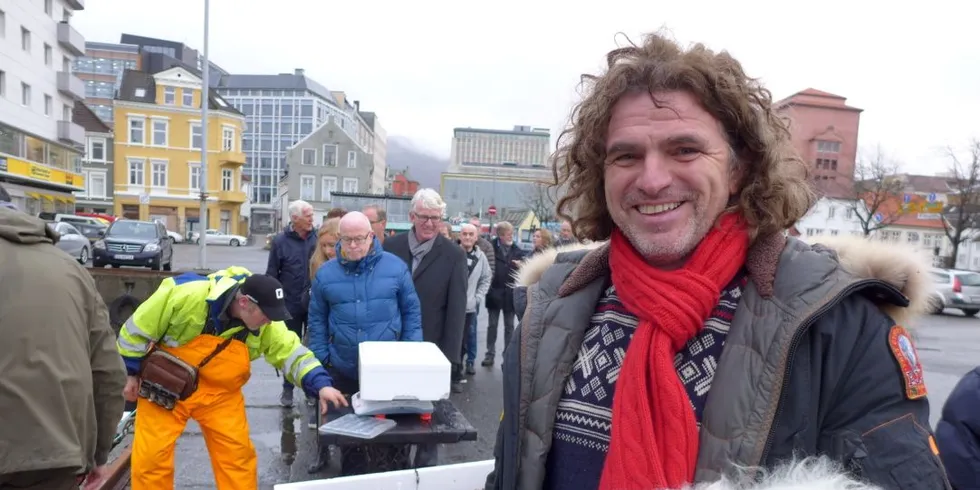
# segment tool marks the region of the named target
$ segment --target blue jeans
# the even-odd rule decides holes
[[[472,366],[475,362],[477,351],[477,337],[478,315],[478,308],[477,312],[467,313],[465,318],[464,337],[462,360],[466,366]]]

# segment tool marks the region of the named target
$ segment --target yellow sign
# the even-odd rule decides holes
[[[944,203],[940,202],[911,202],[903,206],[906,213],[941,213],[944,207]]]
[[[4,172],[47,182],[53,184],[80,188],[84,188],[84,177],[81,175],[50,167],[16,159],[0,156],[0,172]]]

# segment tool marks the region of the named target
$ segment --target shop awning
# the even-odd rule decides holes
[[[49,201],[50,202],[54,202],[54,198],[52,196],[48,195],[42,195],[41,197],[45,200]]]
[[[27,192],[26,195],[31,198],[40,200],[42,198],[40,194],[33,192]]]

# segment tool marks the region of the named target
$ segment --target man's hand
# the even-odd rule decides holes
[[[138,400],[139,386],[140,382],[138,377],[134,376],[128,376],[124,389],[123,394],[126,401],[134,402]]]
[[[109,471],[108,466],[104,465],[95,467],[86,477],[83,490],[95,490],[101,486],[105,482],[109,475]]]
[[[319,392],[320,410],[322,415],[327,414],[329,403],[333,404],[335,408],[344,407],[348,406],[348,402],[341,392],[332,387],[324,387]]]

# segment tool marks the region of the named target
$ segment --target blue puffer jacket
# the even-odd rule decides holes
[[[340,244],[337,245],[337,258],[329,261],[319,268],[313,280],[308,322],[310,348],[322,363],[335,369],[342,375],[356,380],[358,376],[358,343],[365,341],[423,341],[420,304],[410,272],[402,259],[383,250],[380,242],[375,238],[372,248],[366,257],[358,261],[348,261],[342,258]]]
[[[971,490],[980,489],[980,366],[962,377],[948,397],[942,410],[942,415],[935,432],[936,441],[939,448],[940,456],[951,484],[955,490]]]

